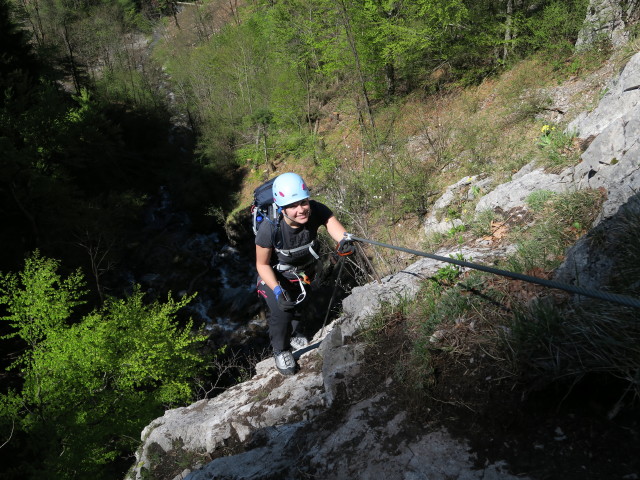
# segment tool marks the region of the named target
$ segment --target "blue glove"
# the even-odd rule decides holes
[[[293,310],[296,305],[296,301],[289,301],[286,296],[280,285],[277,285],[274,290],[274,292],[278,306],[283,312],[289,312]]]

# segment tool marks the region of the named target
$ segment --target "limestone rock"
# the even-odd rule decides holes
[[[640,102],[640,53],[636,53],[628,62],[620,75],[609,82],[606,88],[606,92],[595,109],[590,112],[584,112],[577,116],[568,126],[567,130],[575,132],[579,137],[584,138],[601,133],[617,119],[627,119],[634,114]]]
[[[448,218],[447,210],[454,203],[456,199],[473,199],[478,195],[482,195],[493,181],[490,177],[486,178],[481,178],[475,174],[474,176],[466,176],[454,184],[448,187],[443,194],[434,204],[429,214],[424,222],[424,230],[427,235],[434,233],[439,233],[443,234],[463,224],[462,220],[458,218]]]
[[[264,445],[236,456],[219,459],[186,477],[187,480],[232,480],[264,478],[277,478],[283,480],[294,480],[308,476],[325,480],[362,479],[413,480],[434,478],[444,478],[456,480],[491,479],[495,480],[522,478],[508,474],[501,463],[492,464],[480,469],[474,469],[474,457],[466,444],[452,440],[448,432],[437,430],[416,437],[409,434],[409,421],[403,413],[393,413],[386,396],[380,394],[352,405],[344,415],[330,422],[330,427],[320,434],[309,421],[266,430],[264,434]],[[389,450],[389,444],[398,444],[397,449]]]
[[[526,206],[526,199],[532,193],[539,190],[546,190],[558,193],[562,193],[567,191],[571,188],[571,184],[570,180],[559,174],[547,173],[541,168],[536,168],[534,163],[525,166],[518,172],[513,177],[511,181],[500,185],[495,189],[480,199],[476,205],[476,212],[480,212],[488,209],[495,209],[499,208],[505,211],[509,211],[513,208]]]
[[[628,33],[624,30],[631,22],[638,18],[638,1],[634,0],[619,2],[608,0],[591,0],[587,11],[587,15],[582,29],[579,34],[576,44],[576,48],[581,49],[587,47],[599,38],[603,37],[611,41],[614,46],[618,46],[624,44],[628,39]]]
[[[626,266],[621,260],[621,251],[628,247],[630,237],[637,241],[637,231],[640,220],[640,194],[635,194],[611,216],[605,219],[577,242],[568,252],[565,261],[555,272],[554,279],[564,283],[580,285],[585,288],[596,289],[601,289],[603,285],[610,285],[615,277],[622,276],[626,284],[631,285],[637,279],[624,277]],[[579,296],[576,301],[585,300]]]
[[[611,217],[630,197],[640,190],[640,52],[631,58],[618,78],[612,82],[608,93],[604,96],[595,110],[576,119],[568,128],[573,129],[582,137],[596,136],[582,156],[582,162],[575,167],[564,172],[565,177],[570,178],[578,188],[605,189],[608,196],[598,221]]]
[[[319,357],[316,351],[299,360],[303,370],[294,377],[282,377],[273,366],[273,359],[268,359],[257,369],[262,372],[248,381],[232,387],[213,399],[199,401],[187,407],[170,410],[147,426],[142,433],[143,445],[137,453],[138,462],[127,478],[138,480],[144,479],[146,474],[154,469],[155,457],[179,450],[202,455],[211,455],[228,446],[246,441],[255,430],[301,421],[312,417],[325,407],[322,379],[318,365]]]

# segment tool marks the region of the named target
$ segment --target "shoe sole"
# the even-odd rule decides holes
[[[291,351],[294,352],[298,350],[300,350],[306,348],[309,344],[308,340],[305,345],[301,346],[294,346],[294,345],[290,343]]]

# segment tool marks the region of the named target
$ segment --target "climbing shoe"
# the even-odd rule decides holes
[[[290,339],[290,344],[292,351],[295,351],[303,348],[307,346],[309,342],[308,342],[307,338],[301,335],[295,335],[297,336],[292,336]]]
[[[291,352],[286,350],[279,352],[274,352],[275,365],[278,370],[282,375],[289,376],[295,374],[296,363]]]

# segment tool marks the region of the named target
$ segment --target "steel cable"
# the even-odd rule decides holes
[[[640,300],[635,298],[623,295],[610,293],[562,283],[522,274],[499,269],[458,259],[444,257],[437,255],[424,252],[396,246],[350,235],[349,236],[352,240],[370,244],[440,261],[493,274],[537,284],[547,287],[562,290],[584,296],[608,301],[631,307],[640,308]]]

